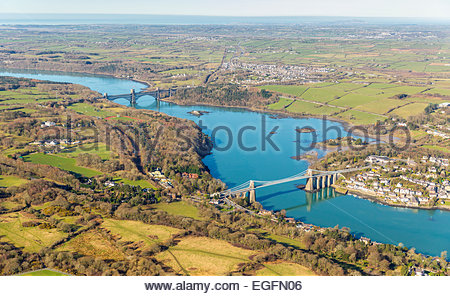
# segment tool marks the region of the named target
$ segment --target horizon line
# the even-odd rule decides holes
[[[413,19],[446,19],[450,20],[450,16],[448,17],[436,16],[438,17],[422,16],[367,16],[345,15],[226,15],[204,14],[160,14],[156,13],[152,14],[144,13],[94,13],[88,12],[84,13],[56,12],[42,12],[38,13],[32,12],[0,12],[0,15],[42,15],[40,16],[49,15],[88,15],[95,16],[93,15],[105,16],[109,15],[132,16],[136,15],[139,16],[174,16],[197,17],[226,17],[261,18],[268,18],[272,17],[279,18],[286,17],[290,18],[301,17],[316,17],[331,18],[335,17],[340,18],[390,18]]]

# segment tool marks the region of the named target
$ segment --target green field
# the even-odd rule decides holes
[[[151,206],[152,208],[162,210],[172,215],[178,215],[188,217],[192,217],[190,218],[201,220],[198,209],[194,206],[184,201],[179,201],[181,202],[163,203],[159,203]]]
[[[384,114],[397,107],[402,106],[408,103],[408,101],[399,100],[395,99],[382,98],[375,101],[370,102],[363,105],[357,106],[355,109],[363,111],[366,111],[380,114]]]
[[[0,187],[3,187],[20,186],[30,181],[16,176],[4,175],[0,175]]]
[[[258,276],[312,276],[317,275],[309,269],[301,265],[293,263],[285,262],[278,263],[264,263],[265,268],[257,271],[255,275]]]
[[[305,101],[301,101],[297,100],[291,105],[286,109],[289,111],[295,113],[300,113],[316,115],[327,115],[336,113],[342,110],[336,107],[328,106],[317,104]]]
[[[115,235],[119,235],[121,241],[130,241],[137,242],[142,241],[148,246],[150,246],[157,242],[161,242],[166,240],[172,237],[172,235],[180,232],[182,230],[166,226],[145,224],[145,223],[139,221],[121,220],[109,219],[105,219],[102,226],[110,231]]]
[[[0,207],[2,207],[9,210],[22,207],[25,205],[23,204],[22,204],[8,200],[0,202]]]
[[[135,186],[139,186],[142,188],[149,188],[156,189],[156,187],[152,185],[149,181],[145,180],[132,180],[124,178],[116,178],[112,180],[115,182]]]
[[[407,118],[416,115],[421,114],[428,105],[427,103],[412,103],[394,110],[389,114],[394,114],[406,119]]]
[[[38,227],[23,227],[22,222],[33,220],[37,220],[27,218],[21,214],[17,213],[11,213],[9,214],[0,215],[0,240],[10,242],[18,247],[23,247],[25,251],[33,252],[37,252],[43,248],[48,246],[66,236],[67,235],[56,229],[41,229]]]
[[[374,114],[371,114],[355,110],[350,110],[344,112],[337,115],[337,117],[347,121],[349,121],[355,124],[360,125],[371,124],[375,124],[378,120],[382,121],[386,119],[386,117],[379,116]]]
[[[279,110],[285,108],[285,106],[286,106],[292,102],[292,99],[282,98],[281,97],[278,101],[278,102],[268,105],[268,109],[273,110]]]
[[[91,177],[103,174],[100,172],[95,170],[82,167],[76,165],[76,160],[72,158],[67,158],[49,154],[39,153],[36,153],[25,156],[23,160],[31,162],[35,163],[50,165],[64,170],[73,172],[87,177]]]
[[[25,273],[20,275],[21,276],[68,276],[68,274],[63,273],[53,270],[45,269],[41,269],[43,270],[39,270]]]
[[[103,118],[116,115],[115,113],[107,110],[104,110],[91,104],[83,103],[75,103],[68,107],[68,108],[73,110],[81,114],[87,115],[90,116],[99,117]]]
[[[123,260],[125,257],[125,255],[120,248],[110,241],[110,239],[100,231],[95,229],[83,233],[79,235],[57,248],[58,251],[63,251],[76,252],[87,256],[91,256],[102,259],[107,260]]]
[[[239,263],[248,262],[250,256],[258,254],[258,252],[241,248],[234,246],[227,242],[219,240],[203,237],[185,237],[176,245],[163,252],[156,255],[157,260],[162,261],[165,265],[169,266],[176,272],[182,274],[199,276],[208,275],[223,276],[234,270]]]
[[[288,237],[279,235],[271,234],[270,234],[266,236],[266,237],[275,241],[285,244],[296,247],[301,249],[305,249],[305,247],[300,241],[292,239]]]
[[[61,152],[61,156],[66,156],[76,158],[79,154],[84,153],[88,153],[97,154],[103,160],[109,160],[111,157],[112,150],[103,143],[99,142],[94,143],[82,145],[75,148],[70,148],[66,149]]]
[[[429,90],[423,93],[428,94],[436,94],[446,96],[450,96],[450,89],[436,88],[432,88],[434,89]]]
[[[365,95],[355,94],[351,93],[351,94],[346,95],[336,100],[333,100],[332,103],[333,105],[345,107],[354,107],[372,102],[376,101],[380,98]]]
[[[300,97],[308,101],[327,102],[342,96],[347,93],[344,90],[330,86],[326,87],[320,88],[310,88]]]
[[[447,153],[450,153],[450,149],[448,147],[444,147],[435,145],[424,145],[421,147],[425,148],[439,151]]]
[[[298,85],[265,85],[258,88],[262,89],[266,89],[265,90],[277,92],[294,96],[299,97],[308,89],[308,86]]]
[[[383,89],[394,87],[398,86],[397,85],[389,83],[371,83],[371,84],[366,87],[366,88]]]

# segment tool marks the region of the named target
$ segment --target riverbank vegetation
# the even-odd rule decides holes
[[[128,108],[100,98],[98,94],[83,86],[0,76],[0,275],[7,275],[30,272],[47,268],[75,275],[411,275],[422,270],[431,275],[450,275],[445,252],[439,258],[417,254],[415,250],[354,237],[347,228],[297,227],[296,223],[287,223],[280,212],[273,220],[251,215],[229,207],[220,210],[209,203],[208,194],[224,189],[224,184],[210,175],[202,160],[212,149],[211,140],[192,122],[147,110]],[[313,26],[270,26],[263,29],[245,26],[119,26],[99,25],[94,27],[75,26],[18,26],[3,27],[0,31],[0,67],[103,74],[144,81],[152,88],[178,87],[176,95],[167,99],[183,104],[204,104],[247,108],[297,116],[327,116],[366,128],[370,134],[380,133],[384,140],[394,128],[402,126],[411,131],[411,142],[402,131],[392,132],[399,145],[409,143],[408,149],[399,151],[385,145],[377,146],[354,139],[343,145],[344,138],[323,143],[326,147],[354,145],[361,149],[334,152],[314,164],[315,169],[331,170],[364,164],[369,155],[386,156],[404,162],[411,158],[419,164],[419,172],[425,174],[431,165],[420,167],[422,157],[448,158],[448,108],[440,106],[449,99],[447,29],[437,26],[398,27],[361,24],[357,25],[324,26],[320,31]],[[440,171],[432,181],[442,185],[449,175]],[[400,178],[397,172],[388,177]]]

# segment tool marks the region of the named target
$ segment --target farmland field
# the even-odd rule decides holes
[[[336,107],[328,106],[326,106],[317,104],[305,101],[301,101],[297,100],[291,105],[286,109],[289,111],[295,113],[300,113],[318,115],[327,115],[335,113],[340,111],[342,110]]]
[[[41,270],[33,271],[22,274],[19,276],[68,276],[67,274],[59,272],[54,270],[47,269],[43,269]]]
[[[181,232],[182,230],[166,226],[145,224],[144,222],[124,220],[105,219],[101,226],[111,231],[111,233],[115,235],[119,235],[121,241],[140,241],[144,242],[148,246],[155,244],[153,243],[164,241],[168,239],[174,234]]]
[[[291,103],[293,101],[290,99],[284,98],[280,98],[278,102],[268,105],[268,109],[273,110],[278,110],[282,109],[287,105]]]
[[[450,149],[448,147],[444,147],[435,145],[424,145],[421,147],[425,148],[439,151],[447,153],[450,153]]]
[[[4,175],[0,175],[0,187],[3,187],[20,186],[30,181],[16,176]]]
[[[149,188],[156,189],[149,181],[145,180],[132,180],[124,178],[116,178],[112,180],[115,182],[122,183],[128,185],[135,186],[139,186],[142,188]]]
[[[59,251],[70,251],[85,255],[92,256],[107,260],[122,260],[125,256],[120,248],[111,243],[108,237],[105,234],[95,229],[83,233],[72,239],[56,249]]]
[[[424,110],[428,105],[427,103],[414,103],[407,105],[394,110],[389,114],[394,114],[399,116],[403,118],[407,118],[411,116],[417,115],[423,112]]]
[[[111,116],[115,116],[116,114],[108,110],[104,110],[95,106],[91,104],[83,103],[75,103],[68,107],[68,108],[73,110],[79,113],[90,116],[101,117],[103,118]]]
[[[266,236],[268,238],[276,241],[281,243],[296,247],[301,249],[305,249],[305,247],[299,240],[295,240],[285,236],[271,234]]]
[[[25,251],[33,252],[37,252],[43,248],[48,246],[67,235],[56,229],[41,229],[38,227],[23,227],[22,222],[31,220],[18,213],[11,213],[9,214],[0,215],[0,240],[10,242],[18,247],[23,247]]]
[[[298,264],[285,262],[280,263],[264,263],[265,268],[257,271],[255,275],[258,276],[312,276],[317,275],[307,268],[303,266]]]
[[[332,88],[330,85],[329,87],[317,88],[310,88],[300,97],[302,98],[309,101],[326,102],[328,102],[332,100],[345,94],[347,93],[344,90],[340,89]]]
[[[301,86],[293,85],[266,85],[258,88],[262,89],[266,89],[265,90],[277,92],[294,96],[299,97],[308,89],[308,86],[299,85]]]
[[[91,177],[103,174],[100,172],[95,170],[82,167],[76,165],[76,160],[71,158],[67,158],[54,155],[39,153],[35,153],[25,156],[24,159],[26,161],[42,164],[50,165],[58,168],[76,173],[87,177]]]
[[[331,104],[338,106],[347,107],[354,107],[368,103],[378,100],[378,98],[365,95],[355,94],[350,94],[346,95],[336,100],[333,100]]]
[[[427,91],[424,93],[431,94],[436,94],[446,96],[450,96],[450,89],[437,88],[433,88],[433,89]]]
[[[392,99],[383,98],[378,100],[374,101],[361,105],[357,106],[355,109],[363,111],[366,111],[380,114],[384,114],[391,110],[400,106],[402,106],[408,103],[407,101]]]
[[[179,201],[181,202],[164,203],[160,203],[150,206],[153,208],[165,211],[170,214],[173,215],[179,215],[196,219],[201,219],[199,215],[198,209],[194,206],[184,201]]]
[[[354,124],[358,124],[362,125],[367,124],[373,124],[377,122],[378,120],[382,121],[386,118],[384,117],[373,114],[363,112],[355,110],[351,110],[344,112],[337,115],[337,117],[354,123]]]
[[[156,255],[156,258],[174,269],[177,273],[193,275],[197,276],[202,275],[226,275],[237,267],[238,264],[250,261],[249,256],[258,254],[256,251],[248,250],[234,246],[224,241],[203,237],[185,237],[176,245],[163,252]]]
[[[90,153],[97,154],[103,160],[109,160],[111,156],[112,150],[105,144],[100,142],[96,142],[96,143],[82,145],[75,148],[70,148],[66,149],[61,152],[61,156],[67,156],[76,158],[79,154],[84,153]]]

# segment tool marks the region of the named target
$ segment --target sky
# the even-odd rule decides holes
[[[82,14],[86,13],[93,14],[150,14],[183,15],[236,16],[349,16],[372,17],[415,17],[438,18],[450,18],[450,0],[0,0],[0,13],[71,13]]]

